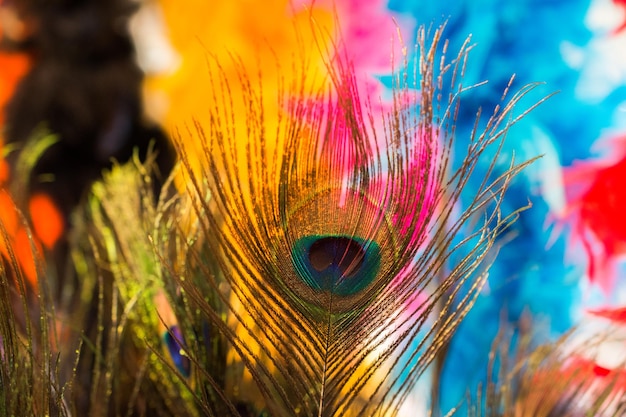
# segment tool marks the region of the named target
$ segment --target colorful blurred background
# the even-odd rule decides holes
[[[145,152],[152,140],[161,151],[157,164],[165,177],[175,162],[169,138],[179,136],[190,157],[199,152],[198,138],[188,130],[195,120],[202,121],[219,101],[213,94],[208,62],[223,62],[223,72],[236,74],[242,65],[263,74],[268,113],[272,113],[272,94],[280,89],[279,76],[297,71],[289,64],[304,46],[331,47],[310,25],[337,37],[371,101],[389,101],[394,73],[406,58],[412,68],[418,27],[435,28],[443,23],[448,55],[454,56],[468,38],[472,46],[463,75],[463,86],[477,86],[462,93],[456,124],[452,166],[461,166],[480,108],[487,114],[500,103],[504,90],[515,91],[530,83],[540,83],[522,102],[522,108],[549,97],[510,129],[500,153],[483,153],[471,182],[462,193],[458,211],[471,201],[494,160],[493,178],[505,173],[513,156],[517,162],[542,156],[513,179],[501,207],[505,215],[532,204],[499,239],[499,250],[476,302],[452,338],[431,384],[439,384],[439,398],[401,411],[408,416],[431,407],[444,415],[460,404],[459,415],[468,413],[466,400],[488,395],[488,382],[497,376],[490,354],[499,338],[536,347],[570,335],[561,347],[573,352],[567,366],[589,366],[599,385],[620,375],[626,358],[626,292],[624,256],[626,248],[626,3],[619,0],[440,0],[233,1],[7,0],[0,2],[0,101],[6,162],[0,173],[0,182],[9,185],[15,168],[14,153],[42,124],[57,136],[64,149],[45,154],[32,173],[30,193],[26,198],[36,245],[57,254],[59,271],[65,267],[69,242],[64,232],[73,225],[72,211],[112,159],[122,162],[132,159],[134,146]],[[28,248],[15,219],[3,213],[7,234]],[[603,342],[587,350],[577,348],[602,333]],[[326,63],[309,61],[304,68],[312,74]],[[57,182],[39,182],[40,174],[54,172]],[[0,205],[8,213],[15,203],[3,197]],[[35,287],[36,272],[24,272]],[[305,28],[296,37],[293,27]],[[508,352],[496,355],[499,364]],[[25,269],[31,261],[19,259]],[[177,178],[181,190],[185,179]]]

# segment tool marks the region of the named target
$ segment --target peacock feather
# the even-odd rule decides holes
[[[342,48],[321,48],[299,59],[325,63],[310,81],[311,71],[299,67],[277,80],[280,89],[266,91],[263,75],[233,55],[227,65],[209,57],[209,77],[213,94],[206,115],[176,138],[182,165],[173,178],[185,178],[187,187],[181,195],[164,193],[155,208],[149,185],[151,175],[143,168],[117,166],[93,191],[92,202],[85,208],[90,242],[82,252],[88,274],[114,283],[106,295],[111,313],[110,333],[103,334],[96,353],[102,357],[105,392],[118,392],[115,403],[161,415],[399,415],[461,321],[487,276],[488,264],[498,250],[494,242],[516,216],[500,217],[499,204],[511,178],[529,163],[511,161],[510,170],[492,182],[485,182],[467,211],[456,213],[459,197],[485,149],[500,147],[506,133],[525,111],[514,114],[515,104],[534,87],[528,87],[494,110],[484,132],[474,132],[463,166],[454,172],[449,165],[454,138],[454,120],[464,89],[459,81],[469,47],[435,67],[442,31],[420,31],[418,74],[408,74],[408,65],[398,69],[391,98],[377,102],[360,89],[363,85]],[[201,148],[199,169],[184,142],[193,136]],[[455,93],[444,99],[439,96],[445,74],[453,80]],[[451,263],[454,253],[464,253],[459,263]],[[468,237],[458,243],[460,232]]]
[[[361,30],[320,7],[321,1],[304,8],[291,5],[291,25],[272,31],[260,20],[247,28],[269,37],[249,51],[235,37],[228,50],[198,43],[204,60],[196,94],[178,96],[181,105],[166,123],[179,122],[192,106],[194,118],[180,124],[174,136],[181,163],[168,181],[155,187],[159,154],[136,151],[129,163],[114,163],[90,188],[89,196],[71,209],[70,228],[62,230],[78,280],[62,280],[49,252],[57,232],[28,214],[21,197],[38,158],[53,142],[50,136],[36,142],[12,174],[14,189],[1,208],[3,269],[0,278],[0,415],[180,416],[372,416],[439,415],[440,398],[458,403],[447,415],[532,416],[576,415],[581,409],[595,415],[621,415],[623,407],[618,398],[624,387],[624,376],[582,358],[595,341],[589,341],[580,352],[572,350],[569,337],[535,350],[530,316],[501,331],[490,352],[480,351],[489,362],[486,388],[469,386],[467,398],[458,398],[441,383],[443,364],[454,348],[451,339],[483,291],[503,245],[517,232],[514,222],[527,205],[509,197],[520,175],[534,160],[517,159],[505,139],[526,124],[528,113],[544,101],[533,83],[513,93],[514,80],[498,84],[500,100],[490,108],[473,107],[484,85],[464,84],[473,48],[466,40],[456,52],[444,39],[444,28],[419,29],[414,53],[405,48],[406,27],[389,19],[378,21],[371,38],[393,37],[382,53],[357,55],[351,34]],[[458,117],[471,115],[473,128],[457,129]],[[286,2],[274,1],[262,6],[282,12]],[[374,20],[373,2],[358,12]],[[342,2],[335,10],[348,11],[357,2]],[[240,10],[224,3],[220,15]],[[382,76],[389,62],[394,67],[391,76]],[[16,229],[25,236],[25,241],[15,241]]]
[[[456,85],[456,93],[439,103],[439,81],[445,72],[461,74],[467,49],[435,68],[434,58],[442,30],[432,32],[432,43],[426,44],[426,31],[419,32],[419,95],[412,88],[405,68],[398,71],[391,104],[378,106],[362,96],[354,71],[345,55],[319,50],[326,65],[321,87],[309,91],[306,72],[298,79],[281,79],[277,97],[263,88],[263,76],[240,65],[236,78],[229,77],[219,61],[210,62],[212,101],[221,105],[209,108],[206,116],[177,137],[191,204],[203,238],[189,248],[195,264],[200,263],[202,285],[190,277],[188,262],[172,276],[180,290],[208,324],[210,338],[218,338],[227,345],[226,368],[242,369],[237,375],[226,372],[222,386],[215,375],[206,375],[227,407],[233,398],[272,415],[395,415],[466,313],[487,274],[486,264],[495,252],[494,240],[515,217],[500,218],[498,205],[511,177],[528,163],[511,162],[510,170],[493,182],[485,182],[466,212],[457,217],[454,211],[461,192],[485,148],[497,147],[516,118],[512,110],[526,90],[493,112],[485,132],[475,132],[461,168],[451,173],[448,163],[454,139],[453,121],[463,85]],[[198,136],[203,147],[200,173],[193,167],[183,145],[188,134]],[[266,114],[264,102],[278,99],[278,114]],[[467,254],[456,264],[450,264],[450,256],[465,247]],[[462,228],[469,238],[453,246],[454,238]],[[458,292],[470,281],[471,290],[459,299]],[[191,363],[203,363],[192,356]]]
[[[22,208],[33,209],[33,205],[20,181],[25,179],[39,156],[57,139],[53,136],[41,131],[25,144],[24,151],[17,160],[16,169],[11,174],[13,182],[0,184],[2,199],[0,211],[0,244],[2,259],[0,266],[0,314],[2,318],[0,326],[0,415],[70,415],[72,406],[64,394],[74,381],[75,373],[73,367],[77,360],[77,351],[80,345],[64,313],[56,311],[53,299],[54,276],[50,274],[50,282],[45,279],[48,250],[47,239],[56,233],[56,218],[52,217],[46,228],[38,228],[30,222],[30,213]],[[75,324],[79,323],[85,316],[81,305],[76,304],[73,311],[79,318]],[[45,206],[44,198],[38,201]]]

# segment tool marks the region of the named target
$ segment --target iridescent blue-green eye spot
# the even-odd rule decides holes
[[[165,345],[175,366],[184,377],[189,377],[191,372],[191,362],[187,355],[184,352],[184,346],[181,344],[183,340],[183,335],[179,326],[175,325],[169,328],[163,336]]]
[[[333,235],[311,235],[299,239],[294,245],[291,253],[295,268],[300,278],[310,287],[316,290],[327,291],[337,295],[344,296],[354,295],[365,288],[373,282],[380,268],[380,248],[375,242],[351,236]]]

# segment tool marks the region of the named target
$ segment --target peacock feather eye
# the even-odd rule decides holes
[[[185,377],[189,377],[191,373],[191,361],[185,352],[185,348],[183,344],[183,335],[179,325],[174,325],[169,327],[163,336],[163,341],[172,361],[180,373]]]
[[[361,291],[373,282],[380,268],[380,248],[375,242],[351,236],[335,235],[313,235],[304,237],[295,242],[292,252],[292,257],[295,267],[301,278],[307,285],[316,290],[327,291],[340,296],[346,296],[353,295]]]
[[[335,315],[352,314],[362,310],[367,304],[364,300],[385,288],[393,275],[393,260],[397,258],[396,247],[397,237],[393,230],[390,217],[386,214],[377,197],[362,190],[345,192],[337,187],[316,190],[299,199],[294,199],[285,215],[286,221],[286,245],[276,245],[273,257],[287,261],[280,262],[279,283],[288,296],[292,297],[307,313],[319,318],[328,313]]]

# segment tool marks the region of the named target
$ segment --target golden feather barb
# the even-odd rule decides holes
[[[419,93],[410,86],[407,66],[396,76],[392,102],[388,106],[362,98],[359,82],[347,59],[338,53],[328,57],[324,83],[310,82],[304,70],[298,80],[281,79],[278,94],[263,90],[263,77],[233,58],[240,71],[233,77],[215,61],[209,61],[209,77],[215,94],[207,99],[206,114],[177,139],[200,238],[189,249],[189,260],[173,273],[182,297],[204,316],[212,339],[223,341],[229,348],[223,375],[198,372],[217,393],[205,398],[224,402],[217,415],[233,413],[242,402],[271,415],[396,415],[409,394],[470,307],[487,274],[488,259],[494,252],[495,239],[515,217],[500,218],[499,204],[511,178],[527,164],[511,161],[508,172],[492,180],[485,180],[464,213],[454,214],[460,195],[485,150],[494,146],[496,156],[508,129],[520,118],[512,115],[515,104],[533,87],[529,86],[494,111],[482,131],[475,131],[459,169],[451,173],[450,162],[454,139],[454,119],[464,87],[458,84],[469,48],[467,44],[454,59],[435,67],[442,31],[438,29],[427,46],[425,30],[419,33]],[[195,167],[184,143],[192,138],[200,141],[202,149],[200,168]],[[453,94],[441,102],[442,80],[450,79]],[[191,358],[191,362],[203,367],[201,358]],[[452,264],[453,255],[462,253],[461,259]],[[277,109],[277,114],[268,114],[267,109]]]
[[[467,417],[549,417],[562,416],[575,417],[584,415],[621,417],[626,411],[626,404],[622,398],[624,380],[623,365],[611,371],[598,366],[593,360],[585,359],[590,353],[599,351],[604,343],[611,339],[611,331],[604,330],[583,339],[578,338],[580,329],[572,330],[554,342],[535,347],[530,329],[541,324],[533,323],[530,314],[521,319],[521,332],[512,337],[520,328],[514,330],[505,324],[492,344],[486,389],[480,389],[468,399]],[[451,410],[446,416],[461,415],[455,410]]]

